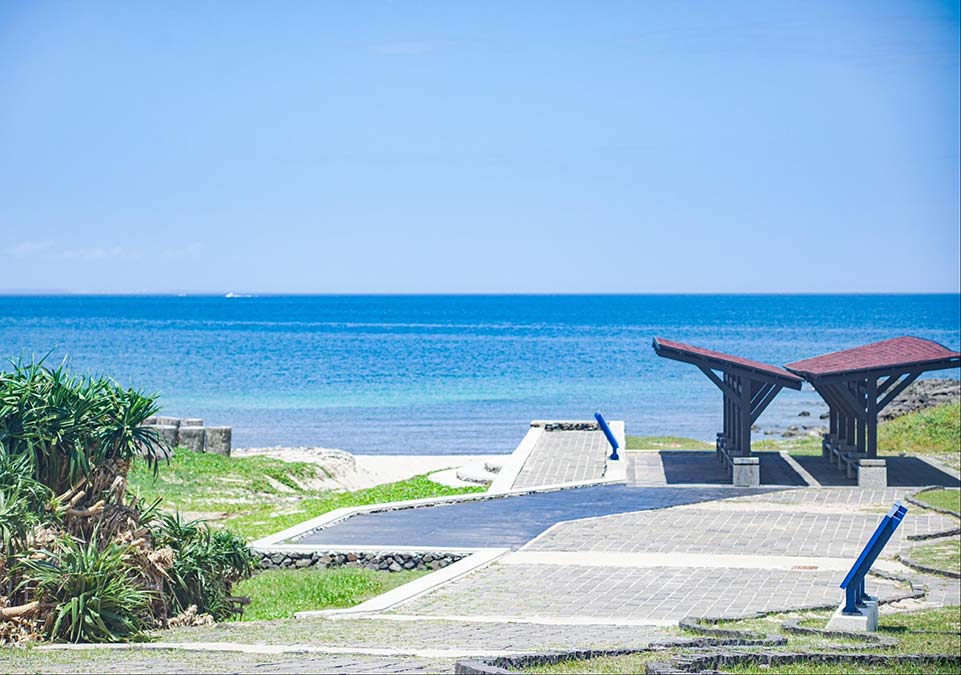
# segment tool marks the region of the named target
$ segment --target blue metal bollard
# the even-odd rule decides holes
[[[619,445],[608,424],[600,411],[594,413],[594,417],[602,431],[605,435],[612,448],[612,453],[609,458],[612,460],[619,460],[618,452]]]
[[[845,590],[845,606],[843,610],[843,614],[859,614],[858,606],[863,607],[865,599],[870,599],[865,592],[864,578],[882,550],[902,521],[908,509],[899,502],[895,502],[891,510],[885,515],[845,578],[839,586]]]

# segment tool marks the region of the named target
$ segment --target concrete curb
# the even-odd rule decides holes
[[[502,494],[511,491],[516,479],[537,443],[545,432],[544,428],[532,422],[528,431],[517,447],[504,463],[496,479],[492,482],[488,492],[492,494]]]

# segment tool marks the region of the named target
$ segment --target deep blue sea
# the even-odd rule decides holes
[[[655,357],[651,337],[662,336],[779,364],[898,335],[918,335],[958,349],[961,330],[959,294],[946,295],[528,296],[277,296],[238,298],[199,296],[0,296],[0,356],[45,355],[52,364],[67,356],[75,371],[106,373],[124,384],[159,393],[166,414],[204,418],[209,423],[233,426],[235,446],[304,445],[341,448],[358,453],[421,454],[510,452],[533,419],[587,419],[598,408],[610,419],[625,419],[629,433],[713,438],[720,419],[720,394],[695,367]],[[801,408],[818,411],[816,393],[782,392],[758,423],[764,428],[814,422],[796,415]]]

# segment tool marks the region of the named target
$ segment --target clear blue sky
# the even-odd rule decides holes
[[[959,182],[959,30],[958,2],[495,2],[30,2],[0,2],[0,288],[108,292],[598,292],[959,291]]]

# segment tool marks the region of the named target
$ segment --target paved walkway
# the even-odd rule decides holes
[[[538,440],[514,481],[513,489],[525,488],[579,481],[597,480],[604,478],[609,447],[603,433],[598,430],[591,431],[545,431]]]
[[[298,539],[297,545],[420,546],[456,549],[468,547],[501,547],[518,548],[557,522],[604,515],[652,509],[763,492],[763,489],[741,489],[729,487],[632,489],[622,485],[603,485],[421,508],[358,515]]]
[[[691,614],[734,618],[755,612],[830,605],[839,601],[838,583],[890,504],[905,491],[892,489],[861,491],[857,487],[758,492],[710,502],[693,502],[663,508],[559,523],[524,547],[491,565],[391,610],[394,615],[513,621],[524,616],[540,621],[575,621],[671,625]],[[941,532],[957,527],[957,519],[913,509],[884,554],[890,558],[901,546],[916,545],[905,536]],[[867,581],[868,592],[887,599],[907,593],[906,587],[873,576]],[[961,589],[957,582],[938,583],[933,604],[961,604]]]

